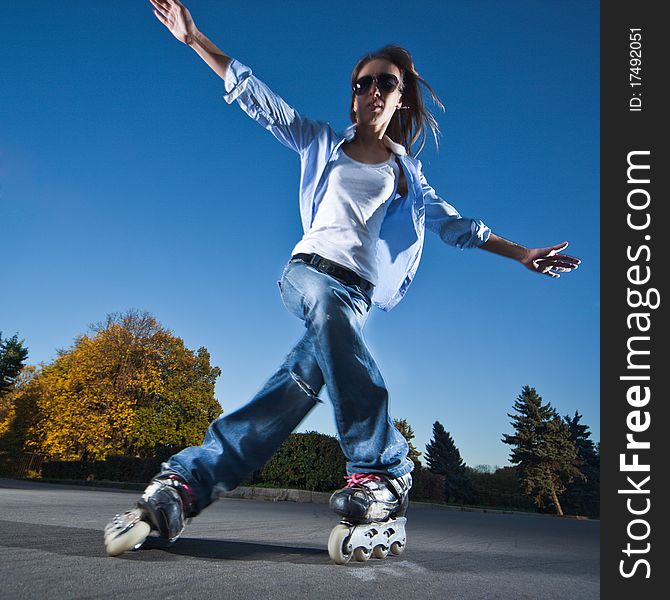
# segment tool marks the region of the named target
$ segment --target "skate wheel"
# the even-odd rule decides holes
[[[388,555],[389,549],[386,547],[380,544],[380,545],[375,546],[373,550],[373,556],[376,558],[380,559],[384,559]]]
[[[117,556],[142,544],[148,536],[151,530],[149,524],[143,521],[138,521],[126,532],[121,535],[114,535],[113,528],[105,528],[105,544],[108,556]]]
[[[351,533],[350,529],[347,525],[339,524],[333,528],[329,537],[328,546],[328,552],[331,559],[337,564],[346,564],[350,560],[352,555],[347,546]]]
[[[391,545],[390,550],[391,553],[396,556],[402,554],[405,548],[405,545],[401,543],[396,541]]]
[[[357,561],[361,562],[365,562],[369,560],[372,554],[370,550],[363,547],[359,547],[354,550],[354,556]]]

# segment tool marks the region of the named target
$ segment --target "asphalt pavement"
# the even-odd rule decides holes
[[[245,600],[302,598],[335,599],[545,600],[591,600],[599,598],[599,521],[565,519],[534,515],[447,511],[416,504],[408,510],[407,548],[401,556],[339,566],[330,562],[327,551],[328,536],[337,520],[325,504],[268,501],[222,498],[190,523],[180,540],[167,549],[152,543],[145,549],[115,558],[106,557],[101,532],[109,517],[131,506],[139,492],[0,479],[0,599],[94,599],[103,598],[164,599],[226,599]]]

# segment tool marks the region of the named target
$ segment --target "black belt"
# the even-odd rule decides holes
[[[298,253],[292,256],[290,260],[300,260],[315,267],[316,269],[333,277],[346,285],[355,286],[369,297],[370,297],[375,285],[361,277],[354,272],[334,262],[315,254]]]

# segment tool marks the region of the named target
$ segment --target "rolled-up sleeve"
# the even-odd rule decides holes
[[[453,206],[442,199],[428,183],[423,173],[419,170],[424,202],[426,228],[439,236],[443,242],[461,249],[479,247],[487,241],[492,231],[481,220],[462,216]]]
[[[253,119],[269,131],[282,143],[296,152],[301,152],[308,147],[324,124],[303,117],[265,84],[252,74],[252,70],[247,66],[234,59],[229,64],[224,82],[225,92],[223,98],[229,104],[236,100],[240,107]]]

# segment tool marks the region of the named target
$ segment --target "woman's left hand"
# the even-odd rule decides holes
[[[568,241],[554,246],[542,248],[530,248],[519,261],[530,270],[556,278],[560,278],[560,273],[566,273],[576,269],[581,262],[578,258],[559,253],[568,246]]]

